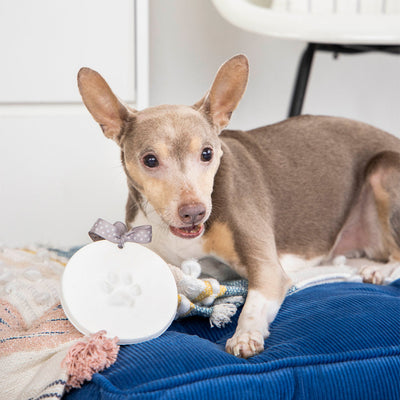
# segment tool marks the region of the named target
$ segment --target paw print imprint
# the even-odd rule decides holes
[[[140,285],[134,283],[133,279],[130,273],[126,272],[119,273],[117,272],[109,272],[104,278],[101,282],[101,287],[103,291],[107,297],[107,303],[112,306],[124,306],[133,307],[135,303],[135,298],[141,295],[142,291]]]

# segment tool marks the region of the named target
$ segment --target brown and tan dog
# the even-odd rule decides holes
[[[295,260],[302,260],[316,265],[340,254],[351,256],[362,255],[381,261],[400,260],[400,140],[369,125],[341,118],[314,116],[300,116],[272,125],[245,132],[224,129],[246,88],[248,77],[248,62],[245,56],[239,55],[229,60],[220,68],[210,90],[202,100],[192,106],[158,106],[139,111],[133,110],[120,102],[100,75],[91,69],[82,68],[77,78],[84,103],[107,137],[116,141],[121,148],[122,162],[128,179],[129,195],[126,211],[127,225],[151,224],[153,228],[152,248],[168,262],[179,265],[183,259],[212,256],[220,262],[216,267],[205,261],[204,266],[222,272],[228,266],[239,275],[249,280],[249,291],[235,334],[226,344],[227,352],[246,358],[262,351],[269,325],[276,315],[290,283],[284,269]],[[390,269],[390,263],[388,269],[363,271],[366,278],[377,283]]]

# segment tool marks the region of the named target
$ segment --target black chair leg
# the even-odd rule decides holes
[[[308,81],[312,64],[314,53],[316,49],[316,44],[312,43],[309,43],[303,54],[298,68],[296,81],[294,90],[292,96],[290,108],[289,113],[289,117],[300,115],[301,113],[305,95]]]

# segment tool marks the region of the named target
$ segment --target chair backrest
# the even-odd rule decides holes
[[[270,8],[275,11],[299,14],[337,14],[382,15],[387,15],[400,14],[400,0],[250,0],[251,2],[260,6]]]
[[[400,45],[400,0],[212,0],[221,15],[233,24],[248,31],[271,36],[317,43],[352,44],[383,45]]]

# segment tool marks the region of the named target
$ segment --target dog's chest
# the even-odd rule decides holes
[[[152,217],[147,217],[143,212],[139,211],[133,222],[130,222],[132,226],[148,225],[148,224],[152,226],[152,242],[145,246],[148,247],[162,257],[167,262],[179,266],[183,261],[191,258],[200,259],[206,255],[203,249],[203,241],[201,237],[193,239],[182,239],[172,234],[169,229],[161,220],[156,213],[151,213]]]
[[[181,265],[182,261],[193,258],[195,259],[199,259],[205,256],[201,238],[191,239],[182,239],[177,237],[168,231],[159,231],[155,230],[151,247],[157,253],[167,262],[178,266]]]

